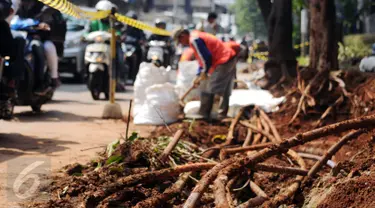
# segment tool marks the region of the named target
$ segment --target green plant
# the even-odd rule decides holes
[[[371,48],[363,44],[356,44],[344,45],[341,43],[339,43],[339,53],[338,58],[340,62],[346,61],[357,58],[362,58],[370,54],[371,52]]]
[[[304,56],[306,57],[297,57],[297,61],[299,66],[305,67],[309,66],[310,59],[309,56]]]
[[[339,53],[338,57],[339,61],[344,62],[349,61],[353,59],[362,58],[370,54],[371,52],[371,46],[375,41],[375,34],[359,34],[355,35],[349,35],[344,37],[344,44],[340,43],[339,44]]]

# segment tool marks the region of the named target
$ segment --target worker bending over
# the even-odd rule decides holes
[[[218,39],[214,36],[210,34],[198,31],[194,31],[191,33],[185,29],[177,29],[173,34],[174,40],[185,46],[189,46],[194,50],[194,54],[198,61],[200,66],[197,74],[197,78],[194,82],[195,86],[200,86],[201,90],[201,104],[199,114],[195,117],[200,118],[209,119],[214,101],[215,95],[220,95],[220,103],[218,115],[219,119],[226,118],[229,107],[229,98],[231,94],[235,72],[235,67],[236,63],[235,52],[230,48],[224,45],[223,42]]]

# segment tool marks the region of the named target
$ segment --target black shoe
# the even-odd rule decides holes
[[[56,79],[52,79],[51,87],[54,89],[58,89],[56,88],[60,87],[61,83],[59,79],[57,77]]]
[[[50,87],[44,88],[41,87],[37,88],[34,92],[34,94],[41,96],[44,96],[54,88]]]
[[[6,119],[4,120],[9,120],[13,118],[13,114],[14,106],[10,99],[9,99],[5,101],[1,101],[0,104],[0,108],[1,118]]]

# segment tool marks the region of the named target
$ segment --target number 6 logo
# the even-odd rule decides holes
[[[31,171],[35,169],[46,162],[43,161],[37,161],[29,165],[24,169],[21,172],[17,177],[13,185],[13,190],[16,196],[21,199],[26,199],[31,197],[37,190],[40,184],[39,176],[36,174],[29,174]],[[33,183],[31,187],[23,193],[20,192],[20,187],[27,181],[29,180],[32,179]]]

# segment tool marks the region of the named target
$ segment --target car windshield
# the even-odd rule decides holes
[[[81,25],[73,23],[68,23],[67,26],[67,30],[70,31],[74,32],[84,30],[85,26],[83,25]]]
[[[73,32],[75,32],[80,31],[85,29],[85,25],[87,24],[87,20],[77,19],[76,18],[65,15],[64,16],[67,21],[67,30]]]

